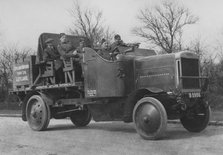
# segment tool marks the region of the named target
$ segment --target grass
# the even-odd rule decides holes
[[[223,111],[223,95],[216,94],[214,93],[210,93],[208,96],[208,101],[213,111]]]

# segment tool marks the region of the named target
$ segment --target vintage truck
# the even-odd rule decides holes
[[[17,95],[20,99],[22,107],[22,119],[28,122],[31,129],[38,131],[47,129],[49,123],[51,118],[60,119],[69,117],[75,126],[80,127],[88,125],[92,119],[95,121],[123,121],[127,123],[134,122],[135,129],[140,136],[145,139],[157,139],[162,138],[167,126],[167,120],[175,119],[179,119],[184,127],[191,132],[199,132],[205,129],[208,125],[211,109],[206,99],[207,83],[207,77],[201,77],[199,57],[194,53],[185,51],[169,54],[157,55],[155,51],[131,46],[117,47],[118,53],[116,59],[110,60],[105,59],[98,54],[94,49],[86,46],[83,50],[82,55],[78,62],[81,66],[79,73],[82,78],[76,79],[76,74],[75,65],[77,61],[72,58],[63,61],[64,65],[63,72],[65,79],[64,83],[55,83],[54,63],[50,61],[44,64],[40,64],[38,60],[41,60],[45,46],[45,40],[49,38],[55,39],[53,43],[56,48],[59,41],[59,34],[44,33],[40,35],[38,47],[37,56],[31,56],[26,59],[15,62],[14,66],[13,93]],[[84,37],[72,36],[68,36],[74,46],[78,46],[79,40]],[[43,82],[47,80],[51,81],[51,83]]]

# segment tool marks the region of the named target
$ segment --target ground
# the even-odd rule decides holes
[[[118,155],[139,155],[144,154],[171,155],[176,154],[183,155],[191,154],[189,155],[206,154],[223,154],[223,149],[222,145],[223,141],[223,126],[210,126],[204,131],[200,133],[189,133],[179,124],[168,124],[168,128],[165,136],[162,140],[154,141],[143,140],[134,130],[133,124],[126,124],[122,122],[105,122],[99,123],[91,122],[88,127],[81,128],[77,128],[71,123],[69,119],[57,120],[52,119],[47,131],[40,132],[32,131],[29,127],[27,123],[22,121],[20,117],[0,117],[0,154],[20,155],[55,155],[68,154],[75,155],[73,154],[82,155],[102,155],[106,154],[111,155],[117,154]]]

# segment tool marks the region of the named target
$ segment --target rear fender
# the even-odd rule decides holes
[[[53,105],[54,104],[54,100],[51,98],[54,98],[49,95],[48,94],[39,92],[39,94],[42,98],[44,102],[48,105]]]
[[[53,105],[54,101],[49,95],[36,91],[35,91],[28,93],[25,97],[22,103],[22,119],[23,121],[27,121],[26,114],[26,109],[27,103],[30,97],[32,97],[34,95],[40,95],[46,104],[51,105]]]
[[[39,92],[35,91],[31,92],[29,92],[25,97],[22,103],[22,119],[23,121],[27,121],[26,114],[26,109],[27,103],[30,97],[34,95],[39,95]]]

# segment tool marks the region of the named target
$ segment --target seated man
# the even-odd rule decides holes
[[[102,39],[101,47],[99,51],[98,49],[98,52],[97,52],[100,56],[104,58],[104,59],[111,60],[110,49],[110,48],[107,41],[104,39]]]
[[[83,48],[86,47],[85,42],[86,41],[82,38],[81,37],[79,44],[79,45],[73,53],[74,57],[74,69],[76,74],[75,75],[75,79],[78,81],[83,81],[82,72],[82,67],[80,61],[80,59],[81,61],[83,57],[82,53],[84,53],[84,52]]]
[[[62,68],[63,64],[61,58],[60,60],[60,55],[56,49],[53,45],[54,44],[52,44],[54,40],[50,38],[45,41],[46,47],[44,50],[43,55],[43,63],[47,62],[48,61],[52,61],[54,62],[55,76],[56,83],[62,83],[64,81],[64,77],[62,73],[63,73]]]
[[[81,39],[77,48],[73,46],[71,42],[69,41],[67,36],[66,34],[62,34],[59,45],[58,44],[57,48],[61,57],[64,61],[65,64],[67,62],[65,61],[70,61],[71,56],[72,57],[74,61],[72,62],[74,67],[75,73],[75,78],[77,81],[81,81],[82,79],[82,70],[80,62],[79,61],[81,57],[82,59],[81,53],[83,53],[83,48],[85,45],[84,39]]]
[[[117,33],[114,37],[114,41],[111,45],[110,50],[111,48],[111,56],[113,60],[115,60],[117,55],[121,53],[120,52],[118,49],[119,46],[125,46],[126,48],[127,44],[126,44],[121,40],[121,36],[118,34]]]
[[[82,58],[81,53],[84,53],[83,49],[85,46],[85,40],[82,38],[81,37],[79,44],[79,45],[76,49],[72,54],[77,56],[75,57],[81,58],[81,56]]]
[[[100,45],[101,47],[107,42],[105,38],[102,38],[101,42],[100,40]]]
[[[111,50],[113,50],[118,46],[128,46],[121,40],[121,36],[118,34],[117,33],[114,37],[114,41],[111,46]]]
[[[76,48],[76,47],[73,46],[69,40],[66,34],[63,33],[62,35],[61,33],[60,42],[57,47],[57,49],[62,59],[66,59],[66,58],[74,56],[74,54],[73,54]]]

